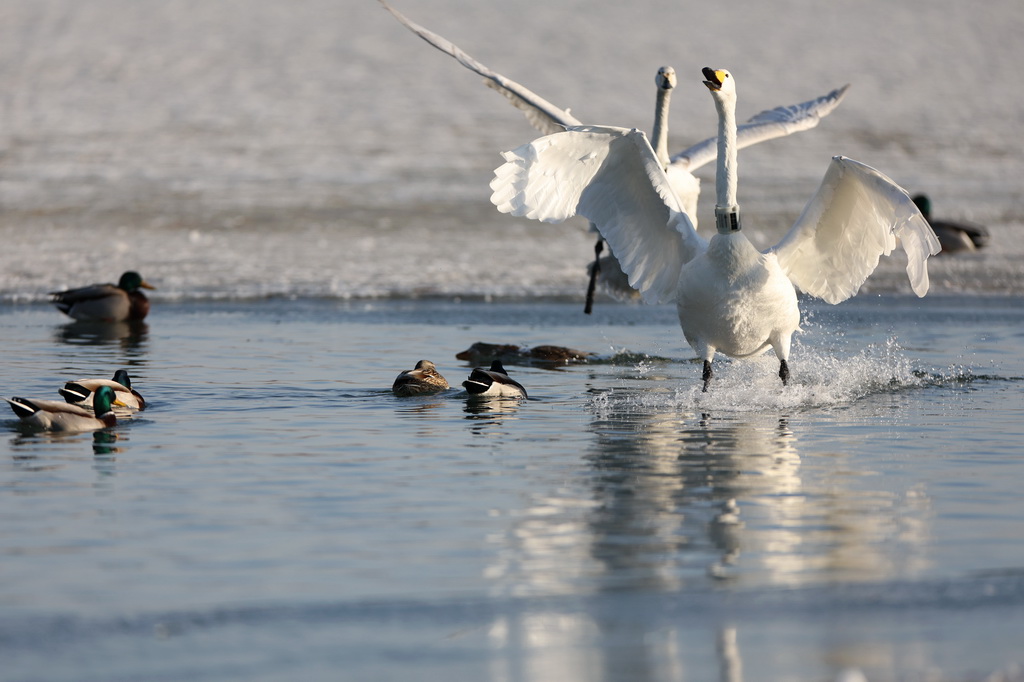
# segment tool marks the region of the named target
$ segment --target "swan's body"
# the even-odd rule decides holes
[[[416,364],[414,369],[401,372],[394,382],[392,388],[393,393],[400,397],[407,397],[423,395],[431,395],[448,389],[449,385],[446,379],[438,372],[433,362],[426,360],[421,360]]]
[[[119,404],[131,410],[141,410],[146,408],[146,402],[139,392],[132,388],[131,382],[127,371],[123,369],[118,369],[111,380],[97,378],[91,379],[81,379],[67,383],[58,391],[64,398],[66,402],[84,407],[92,407],[96,391],[102,386],[110,387],[114,392]]]
[[[931,213],[931,202],[928,196],[922,194],[914,195],[913,200],[934,230],[941,244],[943,254],[951,254],[963,251],[974,251],[987,245],[990,238],[989,231],[985,226],[967,221],[937,220],[933,219]]]
[[[928,290],[927,256],[938,252],[938,240],[905,191],[876,170],[845,157],[834,157],[819,189],[798,220],[778,245],[761,253],[744,236],[737,201],[737,139],[735,118],[736,90],[729,72],[705,70],[719,116],[716,186],[716,233],[708,242],[698,235],[643,132],[609,127],[580,127],[544,137],[503,155],[507,162],[495,171],[492,200],[500,211],[555,223],[578,213],[592,220],[615,251],[630,282],[648,302],[676,302],[684,336],[704,362],[704,390],[711,380],[711,363],[716,350],[733,357],[749,357],[773,348],[780,361],[780,377],[787,382],[791,335],[798,330],[799,318],[795,287],[834,304],[854,295],[877,265],[880,256],[889,254],[899,242],[908,255],[907,270],[913,291],[922,297]]]
[[[716,159],[717,151],[716,137],[707,138],[672,156],[668,153],[668,116],[672,89],[677,85],[674,69],[668,66],[660,68],[656,78],[657,91],[655,117],[651,138],[651,145],[682,208],[696,228],[700,180],[692,173],[698,168]],[[379,1],[401,23],[432,46],[454,58],[465,67],[484,77],[486,85],[501,93],[517,108],[523,111],[530,123],[542,133],[551,134],[583,125],[568,109],[562,109],[520,84],[492,70],[443,37],[415,23],[393,8],[384,0]],[[790,106],[782,106],[759,113],[736,130],[736,143],[739,148],[813,128],[841,102],[849,84],[818,98]],[[635,290],[627,286],[614,255],[600,257],[602,244],[598,242],[595,261],[590,266],[591,286],[588,292],[588,311],[595,277],[599,277],[606,290],[619,298],[636,297]]]
[[[138,273],[130,271],[122,274],[117,285],[111,284],[95,284],[83,287],[51,293],[51,300],[60,311],[79,321],[100,322],[119,322],[129,320],[142,320],[148,314],[150,306],[149,301],[139,289],[154,289]]]
[[[61,431],[67,432],[96,430],[114,426],[117,421],[111,407],[119,404],[113,390],[109,386],[99,387],[94,400],[95,413],[79,406],[58,401],[29,399],[14,397],[6,400],[23,423],[40,430]]]
[[[471,397],[498,397],[527,398],[527,392],[523,386],[509,377],[500,360],[494,360],[488,371],[478,367],[472,371],[469,378],[462,383]]]

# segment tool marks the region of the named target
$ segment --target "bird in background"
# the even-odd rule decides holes
[[[942,248],[941,253],[948,255],[966,251],[975,251],[986,246],[990,239],[990,233],[985,226],[968,221],[939,220],[932,217],[932,206],[930,198],[924,194],[916,194],[913,200],[936,233]]]
[[[76,320],[90,322],[108,322],[135,321],[145,319],[151,307],[149,301],[140,289],[156,289],[134,271],[128,271],[122,274],[117,284],[103,283],[50,293],[52,303],[62,312]]]

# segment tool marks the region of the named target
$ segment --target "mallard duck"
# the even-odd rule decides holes
[[[942,248],[941,254],[950,254],[962,251],[974,251],[987,245],[990,237],[988,229],[984,226],[976,223],[965,221],[934,220],[931,214],[931,202],[929,196],[922,194],[917,194],[912,199],[931,226],[939,240]]]
[[[401,372],[393,384],[392,391],[396,396],[405,397],[434,394],[449,388],[448,382],[437,370],[435,365],[431,361],[421,360],[416,364],[414,369]]]
[[[503,154],[507,162],[495,171],[492,200],[500,212],[558,223],[577,213],[593,221],[616,254],[631,283],[648,303],[675,302],[684,337],[703,362],[703,391],[708,390],[716,351],[735,358],[754,357],[772,348],[780,362],[779,376],[785,386],[790,376],[788,362],[792,334],[799,330],[800,315],[795,288],[834,304],[853,296],[885,255],[900,245],[907,255],[907,272],[912,290],[920,297],[928,291],[927,257],[939,251],[939,242],[907,192],[877,170],[849,158],[834,156],[818,190],[783,240],[767,251],[758,251],[744,234],[737,198],[737,165],[736,86],[729,71],[706,68],[702,71],[719,115],[715,213],[717,233],[707,241],[698,234],[643,132],[611,127],[573,127]]]
[[[527,392],[523,386],[509,377],[500,360],[494,360],[488,371],[478,367],[472,371],[470,377],[462,383],[471,397],[504,397],[527,398]]]
[[[67,383],[58,391],[65,399],[67,403],[83,406],[92,406],[95,393],[101,386],[107,386],[113,389],[117,400],[124,406],[133,410],[143,410],[146,406],[146,402],[139,392],[133,389],[126,369],[118,369],[111,380],[95,378],[91,379],[81,379]]]
[[[24,423],[41,430],[72,432],[77,431],[87,431],[108,428],[117,424],[116,416],[112,410],[113,406],[123,406],[116,398],[114,390],[108,386],[101,386],[95,393],[93,401],[94,412],[78,406],[58,401],[29,399],[16,397],[5,399],[11,406],[13,411]]]
[[[148,314],[150,306],[148,299],[139,289],[155,289],[136,272],[129,271],[122,274],[117,285],[111,284],[94,284],[89,286],[51,293],[51,301],[62,312],[77,320],[88,321],[117,322],[127,320],[141,320]]]

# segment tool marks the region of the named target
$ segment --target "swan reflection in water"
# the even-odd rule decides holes
[[[583,455],[585,467],[559,485],[534,491],[523,508],[512,512],[509,529],[490,541],[502,544],[487,572],[496,594],[508,597],[547,597],[536,609],[496,617],[488,634],[501,677],[520,679],[675,679],[698,662],[718,667],[720,679],[743,680],[740,638],[745,624],[728,622],[721,612],[694,621],[644,613],[640,604],[678,603],[683,613],[710,591],[809,586],[834,582],[907,578],[927,566],[921,548],[928,536],[927,499],[920,491],[869,490],[870,472],[849,471],[842,453],[800,454],[799,416],[734,413],[715,415],[688,413],[673,407],[652,410],[649,397],[625,389],[597,395],[592,404],[593,447]],[[562,607],[551,601],[553,594],[571,598]]]

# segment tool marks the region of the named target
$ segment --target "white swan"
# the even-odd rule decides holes
[[[676,74],[671,66],[660,67],[656,76],[657,94],[654,124],[652,130],[651,143],[674,191],[695,227],[700,184],[693,171],[714,160],[717,154],[717,137],[710,137],[672,156],[668,152],[668,116],[672,89],[676,86]],[[432,46],[454,58],[465,67],[484,77],[485,84],[503,95],[517,108],[523,111],[530,123],[542,133],[550,134],[583,124],[566,109],[562,109],[520,84],[487,67],[445,38],[417,24],[392,7],[384,0],[378,1],[401,23]],[[841,102],[850,85],[846,85],[814,99],[790,106],[782,106],[760,112],[737,129],[737,144],[739,148],[813,128]],[[621,297],[635,294],[633,290],[624,286],[616,276],[619,267],[612,255],[600,259],[601,241],[595,247],[597,267],[591,270],[601,273],[602,283],[614,294]]]
[[[939,251],[937,238],[906,192],[881,173],[857,161],[834,156],[820,187],[786,236],[774,248],[759,253],[743,233],[736,197],[737,178],[736,89],[728,71],[704,69],[719,115],[716,223],[717,233],[707,242],[697,234],[642,131],[605,127],[579,127],[544,137],[503,155],[507,163],[496,169],[491,200],[501,212],[557,223],[577,213],[593,221],[618,256],[630,282],[648,303],[676,302],[684,336],[703,362],[704,391],[713,377],[711,365],[716,350],[732,357],[749,357],[773,348],[780,361],[779,375],[785,385],[789,377],[788,359],[792,334],[798,330],[799,318],[795,287],[834,304],[853,296],[875,268],[881,255],[888,255],[899,242],[908,256],[907,270],[913,292],[922,297],[928,290],[927,257]]]

